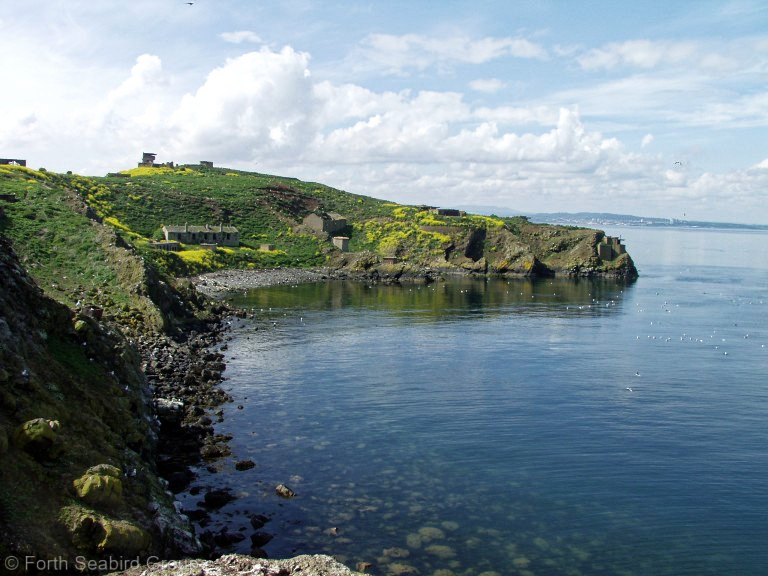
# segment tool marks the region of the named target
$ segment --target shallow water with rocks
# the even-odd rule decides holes
[[[768,493],[765,489],[768,400],[768,261],[753,256],[748,267],[740,255],[766,235],[626,231],[623,235],[642,276],[631,285],[600,281],[456,279],[424,286],[373,286],[348,282],[292,283],[238,292],[229,302],[249,311],[246,319],[233,319],[225,351],[224,389],[234,400],[226,406],[216,432],[232,435],[232,455],[197,467],[191,489],[178,497],[197,520],[199,530],[229,551],[267,553],[271,558],[324,552],[371,574],[474,575],[767,574]],[[205,494],[224,487],[232,497],[206,506]],[[291,497],[275,493],[279,484],[291,489]]]

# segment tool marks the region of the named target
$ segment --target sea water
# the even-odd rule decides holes
[[[275,536],[263,549],[274,558],[306,553],[329,553],[351,566],[368,562],[370,574],[471,575],[680,575],[768,575],[768,260],[765,233],[672,229],[624,228],[607,232],[622,237],[641,274],[636,282],[541,280],[455,280],[424,286],[375,286],[340,282],[272,287],[237,295],[232,302],[249,310],[249,318],[234,325],[227,343],[224,387],[233,397],[216,431],[232,434],[232,457],[216,463],[215,474],[201,467],[192,492],[180,496],[186,508],[194,508],[206,488],[229,487],[239,498],[212,514],[198,530],[241,532],[247,538],[231,551],[249,553],[250,515],[262,514],[272,518],[262,530]],[[281,499],[273,489],[282,482],[296,492],[294,499]],[[237,472],[234,463],[247,458],[257,466]]]

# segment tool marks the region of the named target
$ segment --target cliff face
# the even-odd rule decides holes
[[[79,314],[45,296],[21,265],[8,240],[0,236],[0,444],[0,555],[18,557],[22,568],[26,561],[68,561],[73,568],[77,560],[176,554],[182,550],[193,552],[197,545],[173,507],[172,500],[154,472],[153,453],[156,436],[149,410],[149,393],[137,353],[123,335],[98,321],[98,311]]]
[[[514,228],[509,225],[490,225],[482,221],[462,226],[420,226],[419,231],[438,237],[440,243],[428,250],[419,245],[415,234],[409,234],[399,241],[388,259],[373,251],[341,254],[337,252],[328,253],[332,267],[375,275],[381,278],[398,279],[455,273],[483,274],[506,277],[556,276],[569,277],[600,277],[631,281],[638,277],[637,271],[629,254],[615,250],[599,250],[600,245],[604,243],[605,234],[598,230],[518,222]]]

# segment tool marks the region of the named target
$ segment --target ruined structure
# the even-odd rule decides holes
[[[430,207],[428,212],[441,216],[447,216],[458,217],[465,216],[466,212],[455,209],[440,208]]]
[[[173,168],[175,163],[169,162],[161,164],[155,163],[156,153],[148,153],[144,152],[142,156],[142,161],[138,163],[138,167],[153,168],[166,167]]]
[[[185,223],[183,226],[165,225],[162,228],[166,242],[174,241],[186,244],[215,245],[219,245],[231,247],[239,247],[239,232],[237,228],[232,226],[225,226],[222,224],[212,227],[207,224],[203,226],[191,226]]]
[[[303,225],[307,226],[317,233],[324,234],[332,234],[341,230],[347,227],[347,221],[341,214],[333,213],[312,213],[306,216],[303,221]]]
[[[343,252],[349,252],[349,238],[342,236],[335,236],[332,240],[334,246]]]
[[[625,246],[621,245],[621,239],[617,237],[604,236],[600,242],[598,243],[596,248],[598,257],[602,260],[612,260],[626,252]]]

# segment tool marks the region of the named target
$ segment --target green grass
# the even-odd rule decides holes
[[[422,264],[441,258],[453,240],[451,234],[478,227],[514,229],[523,219],[503,219],[483,216],[439,217],[424,210],[346,192],[316,183],[264,174],[196,167],[127,169],[130,178],[115,177],[76,182],[80,193],[103,216],[129,233],[148,240],[162,238],[161,228],[165,224],[216,224],[222,222],[236,226],[240,231],[243,250],[235,253],[160,255],[151,250],[145,256],[178,276],[227,267],[317,266],[325,263],[331,244],[310,234],[297,233],[292,230],[312,211],[338,212],[348,219],[349,227],[342,233],[350,237],[350,251],[371,251],[380,256],[397,256]],[[255,250],[262,244],[275,244],[276,253],[268,254]],[[140,240],[135,244],[143,249],[149,244]]]
[[[0,171],[0,189],[4,194],[15,193],[19,202],[4,204],[5,217],[0,222],[0,231],[11,238],[22,262],[46,291],[58,293],[60,299],[72,304],[76,297],[76,293],[115,284],[116,276],[114,268],[108,261],[103,248],[104,238],[95,230],[91,221],[84,213],[78,211],[82,202],[59,185],[61,177],[53,174],[15,168]]]
[[[469,215],[453,217],[437,215],[418,208],[353,194],[316,183],[272,175],[217,168],[186,166],[174,168],[136,168],[123,172],[130,177],[89,178],[19,169],[0,169],[0,185],[24,199],[7,207],[8,216],[0,225],[23,247],[21,251],[36,275],[48,286],[70,291],[84,282],[91,288],[121,280],[115,277],[115,266],[97,246],[105,240],[94,233],[86,233],[88,218],[72,208],[86,206],[135,248],[142,257],[173,276],[185,276],[225,268],[311,267],[324,265],[335,252],[329,239],[318,237],[299,226],[306,215],[314,211],[337,212],[347,218],[348,226],[340,235],[350,236],[350,251],[397,257],[418,266],[446,265],[445,256],[472,236],[474,230],[486,230],[488,239],[482,251],[490,261],[506,262],[514,251],[492,242],[510,243],[510,236],[529,246],[537,259],[557,266],[566,261],[563,255],[552,257],[552,252],[564,252],[559,246],[585,244],[586,249],[569,255],[575,260],[589,257],[591,235],[583,230],[530,224],[524,217],[504,218]],[[163,238],[162,225],[184,225],[223,224],[236,226],[240,232],[241,247],[202,252],[194,245],[177,254],[153,249],[150,242]],[[274,244],[275,250],[269,252],[258,250],[261,244]],[[59,271],[70,267],[67,277]],[[551,233],[559,237],[550,242]]]

